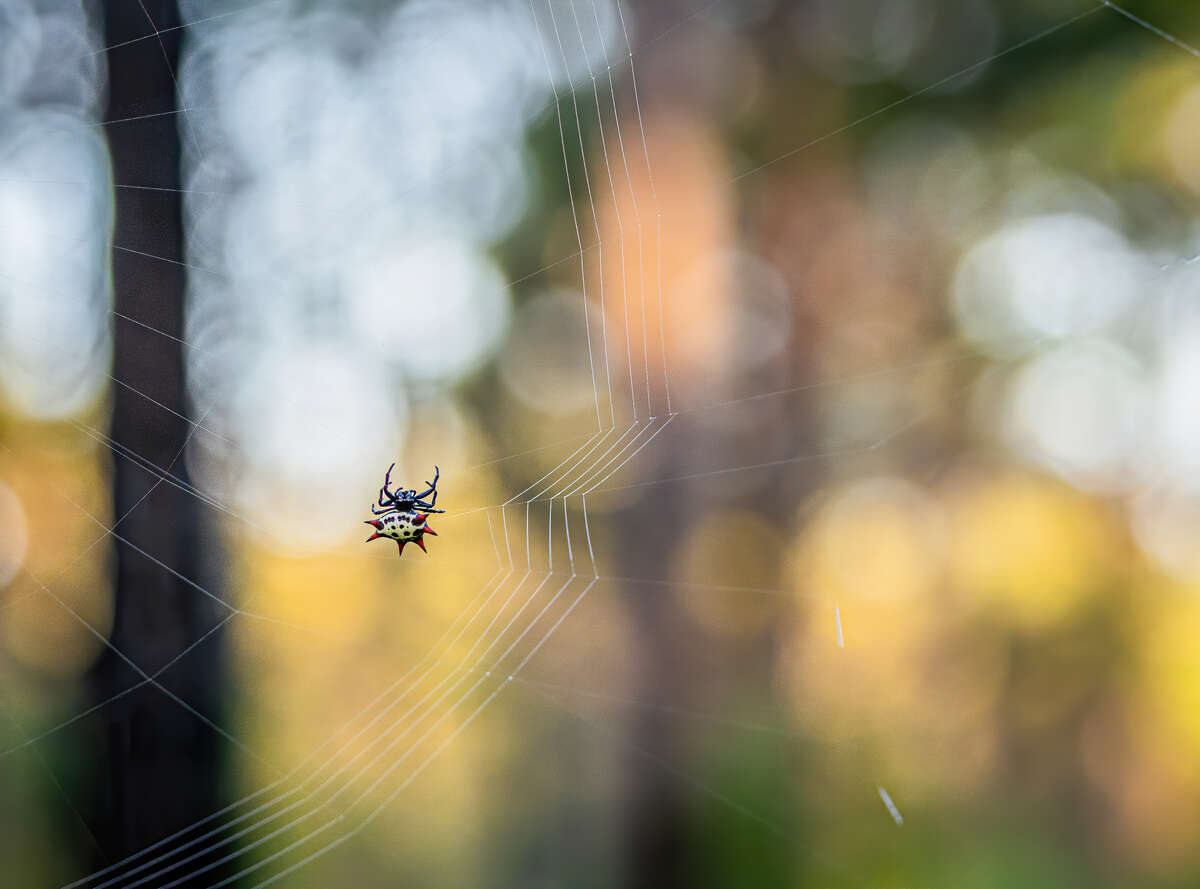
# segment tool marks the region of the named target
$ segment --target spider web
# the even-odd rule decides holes
[[[505,286],[511,289],[578,264],[578,308],[585,329],[571,351],[585,353],[593,430],[443,467],[443,478],[504,466],[508,492],[477,505],[459,503],[437,523],[442,535],[481,540],[489,575],[458,602],[431,644],[394,681],[386,667],[355,678],[376,691],[354,715],[286,772],[268,754],[186,701],[162,682],[162,675],[239,617],[270,634],[296,634],[317,659],[322,650],[310,627],[252,608],[253,591],[237,604],[138,547],[107,520],[67,490],[51,487],[42,494],[97,525],[97,536],[73,555],[77,563],[111,537],[187,583],[222,612],[213,627],[152,673],[129,660],[57,588],[59,576],[41,577],[24,568],[35,589],[126,662],[139,677],[122,695],[153,688],[223,737],[271,780],[219,811],[65,887],[220,885],[263,886],[311,875],[318,861],[372,832],[413,786],[502,697],[572,715],[595,736],[645,761],[762,832],[790,842],[801,841],[795,828],[741,800],[736,787],[719,787],[623,735],[617,722],[584,706],[588,699],[686,721],[715,721],[744,732],[779,732],[778,725],[607,692],[602,681],[590,690],[527,669],[601,587],[646,591],[664,585],[736,596],[799,597],[789,588],[610,574],[604,563],[620,534],[609,527],[594,540],[596,517],[620,509],[622,497],[702,480],[707,485],[806,464],[862,466],[979,392],[978,378],[950,385],[938,403],[888,416],[882,429],[783,455],[708,462],[691,420],[711,422],[829,390],[852,392],[857,384],[970,362],[976,350],[965,347],[931,359],[910,359],[871,371],[686,400],[673,387],[667,318],[678,318],[663,285],[664,250],[671,246],[673,220],[665,215],[654,177],[667,161],[653,150],[638,84],[638,70],[694,20],[721,9],[718,2],[683,15],[637,45],[628,10],[596,1],[573,4],[533,1],[497,6],[533,44],[545,96],[527,99],[529,126],[548,119],[561,154],[562,188],[573,246]],[[199,334],[186,336],[198,410],[187,437],[201,484],[188,482],[173,465],[155,466],[89,421],[67,415],[73,429],[156,477],[143,502],[160,483],[186,491],[240,535],[286,548],[257,499],[237,495],[238,417],[228,406],[237,398],[218,366],[228,331],[196,324]],[[199,119],[205,110],[188,95],[201,75],[180,73],[181,129],[192,172],[188,198],[196,237],[186,258],[141,256],[188,267],[193,313],[241,311],[238,295],[269,284],[262,270],[223,270],[209,234],[227,222],[213,206],[228,198],[221,145]],[[773,166],[1100,14],[1117,14],[1194,56],[1194,47],[1120,7],[1106,3],[1066,15],[1043,30],[745,169],[731,180],[744,188]],[[210,48],[233,32],[261,41],[291,8],[267,1],[195,17],[186,25],[199,48]],[[304,263],[308,250],[344,261],[326,232],[285,242],[273,259],[298,264],[297,279],[326,275],[326,262]],[[252,305],[234,344],[296,333]],[[380,212],[422,191],[441,196],[447,181],[398,179],[376,204]],[[28,735],[2,752],[37,751],[41,742],[105,707],[112,698]],[[852,658],[854,630],[835,603],[827,603],[830,642]],[[902,824],[903,791],[869,783],[882,818]],[[1044,343],[1037,337],[1013,336],[997,366],[1016,366]],[[827,861],[823,873],[840,881],[861,879],[846,862]],[[639,500],[620,521],[653,522],[653,505]],[[435,556],[411,573],[418,583],[435,584],[439,566]],[[368,553],[344,558],[393,569],[395,559]],[[289,281],[274,281],[290,300],[314,300]],[[339,204],[365,213],[362,193],[347,193]],[[687,392],[723,392],[721,381],[707,378]],[[490,149],[469,142],[464,158],[476,161]],[[0,271],[23,288],[47,285]],[[281,508],[302,513],[311,506],[302,499]],[[110,384],[138,391],[131,383],[105,374]],[[801,520],[821,503],[797,504]],[[148,327],[140,320],[120,315],[115,322]],[[163,34],[149,19],[148,41]],[[380,452],[398,443],[383,435]],[[674,454],[669,466],[655,456]]]

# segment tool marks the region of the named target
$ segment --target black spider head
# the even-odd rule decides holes
[[[427,489],[419,492],[415,489],[400,489],[394,492],[390,488],[390,473],[394,468],[394,462],[385,475],[385,482],[380,491],[378,503],[379,508],[372,507],[372,511],[377,515],[392,511],[412,511],[417,510],[440,513],[444,511],[435,508],[437,497],[436,487],[440,471],[436,465],[433,481],[427,482]]]

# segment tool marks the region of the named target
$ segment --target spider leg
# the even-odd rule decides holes
[[[435,476],[433,482],[426,480],[427,489],[419,494],[413,491],[415,499],[423,499],[431,494],[433,494],[436,501],[436,486],[441,473],[439,469],[435,464]]]
[[[392,463],[385,475],[385,481],[381,491],[381,506],[382,504],[385,493],[390,501],[397,498],[389,489],[390,479],[390,473],[394,468],[395,462]]]
[[[446,510],[436,509],[433,504],[436,502],[436,496],[433,501],[429,502],[421,500],[415,500],[413,503],[414,508],[424,510],[433,513],[444,513]]]
[[[389,506],[382,508],[378,508],[374,505],[371,505],[371,511],[376,515],[383,515],[397,511],[395,507]]]

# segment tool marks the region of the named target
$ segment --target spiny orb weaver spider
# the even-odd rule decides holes
[[[428,514],[446,512],[435,507],[437,496],[436,486],[439,478],[439,470],[436,465],[434,481],[426,481],[427,489],[419,493],[414,489],[401,489],[395,492],[389,489],[390,473],[394,467],[394,462],[387,472],[384,484],[380,490],[378,506],[371,504],[371,511],[380,518],[364,521],[376,529],[366,542],[382,537],[397,541],[400,556],[406,544],[412,542],[426,552],[423,538],[425,534],[439,536],[427,523]]]

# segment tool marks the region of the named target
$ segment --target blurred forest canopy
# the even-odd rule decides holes
[[[892,0],[325,2],[0,0],[0,823],[0,856],[14,885],[145,886],[282,883],[289,886],[1194,886],[1200,878],[1200,413],[1200,6],[1163,0],[1103,5],[1064,0]],[[362,546],[367,508],[392,460],[404,488],[441,472],[438,531],[426,554]],[[229,801],[231,813],[130,863],[122,860]],[[348,822],[305,835],[343,810]]]

